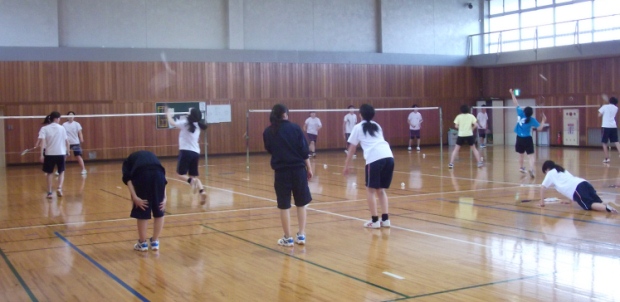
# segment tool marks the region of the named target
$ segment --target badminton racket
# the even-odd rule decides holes
[[[25,149],[25,150],[21,152],[21,156],[23,156],[29,152],[37,148],[35,147],[33,148]]]

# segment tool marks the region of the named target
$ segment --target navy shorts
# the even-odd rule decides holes
[[[185,150],[180,150],[179,153],[177,165],[177,173],[180,175],[184,175],[189,174],[189,176],[199,176],[198,169],[198,165],[200,154],[193,151]]]
[[[382,189],[380,188],[387,189],[390,187],[393,175],[394,167],[394,159],[391,157],[381,159],[366,165],[365,174],[365,184],[367,188]]]
[[[457,139],[456,143],[458,146],[462,146],[466,144],[470,146],[476,145],[475,144],[475,139],[473,135],[471,136],[464,137],[458,136]]]
[[[586,181],[580,183],[577,187],[573,196],[573,200],[577,202],[584,210],[591,210],[592,203],[602,203],[602,201],[591,184]]]
[[[485,138],[486,136],[486,129],[478,129],[478,136],[482,138]]]
[[[517,136],[516,141],[515,147],[515,151],[520,154],[527,153],[528,155],[534,153],[534,148],[533,139],[531,136],[525,137],[521,137]]]
[[[312,200],[311,194],[308,185],[307,173],[305,167],[299,167],[283,170],[279,170],[275,171],[274,186],[277,198],[277,207],[280,209],[287,209],[291,208],[291,193],[298,208],[309,204]]]
[[[601,133],[602,131],[602,143],[606,143],[605,144],[609,141],[610,143],[614,143],[618,142],[618,129],[616,128],[602,128]]]
[[[73,155],[76,156],[81,156],[82,154],[82,150],[80,144],[74,144],[70,145],[70,150],[73,151]]]
[[[410,128],[410,139],[414,139],[415,138],[419,139],[420,138],[420,134],[421,130],[411,130]]]
[[[310,141],[316,142],[317,140],[318,135],[314,135],[314,134],[307,133],[308,139]]]
[[[132,204],[133,207],[131,211],[130,217],[138,219],[151,219],[151,212],[153,217],[158,218],[164,216],[164,211],[160,210],[160,205],[165,197],[165,189],[167,182],[164,171],[158,167],[153,167],[136,171],[132,176],[131,180],[137,196],[140,198],[148,201],[148,207],[145,211]]]
[[[57,173],[61,173],[65,171],[65,164],[66,156],[64,155],[45,155],[44,158],[43,169],[42,167],[43,172],[48,173],[53,173],[54,171],[54,167],[57,167]]]

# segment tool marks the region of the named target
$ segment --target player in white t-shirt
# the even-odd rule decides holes
[[[322,128],[322,124],[320,120],[316,115],[316,112],[311,112],[310,117],[306,119],[304,125],[303,129],[307,134],[309,142],[309,149],[313,157],[317,156],[315,150],[316,147],[316,143],[318,135],[318,131]]]
[[[69,143],[66,131],[59,123],[60,117],[60,112],[54,111],[49,115],[51,123],[49,125],[42,127],[39,133],[39,141],[36,145],[45,146],[41,148],[41,155],[40,160],[43,164],[43,170],[46,174],[47,182],[47,198],[52,199],[52,184],[54,168],[55,166],[59,175],[59,181],[56,193],[59,198],[63,196],[62,188],[64,181],[65,162],[66,158],[69,154]]]
[[[620,144],[618,138],[618,130],[615,118],[618,111],[618,99],[612,96],[609,100],[609,104],[604,105],[597,111],[599,112],[598,116],[602,118],[602,145],[604,152],[605,158],[602,163],[610,163],[608,148],[608,143],[614,143],[618,151],[620,157]]]
[[[617,213],[616,209],[604,203],[598,195],[592,185],[584,179],[574,176],[569,172],[565,170],[562,166],[555,164],[552,160],[548,160],[543,163],[542,170],[545,175],[545,177],[541,185],[540,198],[540,206],[545,207],[544,193],[545,189],[553,186],[557,191],[571,200],[576,202],[585,210],[589,210],[614,213]],[[569,204],[571,202],[561,202]]]
[[[388,142],[384,138],[381,126],[372,120],[375,114],[375,110],[371,105],[363,104],[360,108],[360,112],[363,120],[360,124],[355,125],[348,140],[350,144],[344,167],[343,174],[347,176],[353,152],[359,143],[362,147],[366,164],[365,169],[365,183],[367,190],[367,200],[371,214],[371,220],[365,223],[363,227],[372,228],[390,227],[390,222],[388,212],[388,198],[385,190],[389,188],[392,180],[394,167],[394,157]],[[375,197],[380,201],[382,213],[380,222],[377,210],[377,203]]]
[[[349,105],[347,109],[349,109],[349,113],[348,113],[344,116],[343,125],[344,133],[345,137],[346,147],[344,152],[348,154],[348,148],[350,144],[348,143],[348,139],[354,126],[357,124],[357,116],[355,113],[355,108],[353,105]],[[356,155],[354,153],[353,158],[356,158]]]
[[[177,120],[173,119],[174,111],[169,109],[167,112],[167,117],[169,124],[179,129],[179,155],[177,165],[177,173],[179,178],[189,183],[194,191],[198,190],[201,196],[201,204],[206,204],[208,196],[199,178],[198,167],[200,152],[199,140],[201,131],[206,129],[207,125],[202,122],[202,113],[197,108],[189,108],[189,115],[182,117]]]
[[[85,169],[85,165],[82,156],[82,150],[81,145],[83,142],[82,126],[78,122],[74,121],[75,112],[70,110],[67,114],[68,121],[62,124],[65,129],[66,130],[70,146],[70,150],[72,150],[75,157],[80,165],[81,169],[81,174],[83,175],[87,174],[87,170]]]
[[[485,104],[483,104],[480,109],[476,117],[478,122],[478,128],[477,126],[478,134],[478,138],[479,146],[481,149],[486,147],[485,141],[487,132],[488,121],[488,117]]]
[[[423,121],[422,115],[417,111],[418,106],[414,104],[412,107],[415,110],[408,115],[408,121],[410,136],[408,147],[408,150],[411,151],[412,149],[412,143],[413,139],[417,139],[417,145],[416,150],[420,152],[420,139],[421,125]]]

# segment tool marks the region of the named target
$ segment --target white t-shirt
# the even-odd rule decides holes
[[[357,122],[357,116],[353,113],[349,113],[344,116],[345,129],[345,133],[350,133]]]
[[[363,150],[363,154],[367,164],[371,163],[384,158],[393,158],[393,154],[388,143],[384,138],[381,126],[372,120],[371,123],[378,125],[378,130],[373,137],[369,133],[364,135],[363,128],[363,124],[368,122],[363,120],[362,122],[354,126],[348,141],[349,144],[356,145],[360,144]]]
[[[573,196],[576,189],[578,185],[587,180],[577,177],[573,176],[571,173],[565,170],[565,172],[559,172],[555,169],[552,169],[547,172],[545,177],[541,185],[547,188],[554,186],[557,191],[571,200],[573,200]]]
[[[182,117],[174,122],[174,126],[180,129],[179,138],[179,150],[187,150],[195,152],[200,154],[200,147],[198,143],[201,131],[197,123],[193,123],[196,127],[195,131],[192,133],[189,131],[188,122],[186,117]]]
[[[606,104],[601,107],[598,111],[602,114],[602,127],[605,128],[617,128],[617,123],[616,125],[615,117],[618,111],[618,107],[612,104]]]
[[[43,139],[43,145],[45,148],[45,155],[49,155],[53,156],[58,155],[66,155],[67,151],[67,135],[66,131],[64,127],[57,123],[52,123],[45,126],[40,129],[38,138]]]
[[[478,112],[477,117],[479,127],[477,128],[482,129],[487,129],[487,126],[488,116],[486,112]]]
[[[408,117],[408,121],[410,126],[410,130],[420,130],[422,121],[423,121],[422,116],[419,112],[411,112]]]
[[[76,121],[70,122],[69,121],[62,124],[63,127],[65,128],[69,142],[71,145],[80,144],[79,136],[78,134],[82,129],[81,125],[77,122]]]
[[[318,135],[318,129],[323,126],[322,125],[320,119],[317,117],[308,117],[305,122],[306,128],[306,132],[309,134]]]

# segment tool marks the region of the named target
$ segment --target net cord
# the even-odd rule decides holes
[[[93,118],[110,117],[121,117],[144,116],[164,116],[168,113],[127,113],[123,114],[103,114],[81,115],[73,115],[70,117],[77,118],[88,118],[95,117]],[[42,119],[46,118],[46,116],[0,116],[0,119]],[[189,114],[189,112],[175,112],[174,115],[185,114]],[[61,118],[67,118],[67,115],[61,115]]]
[[[375,108],[375,111],[395,111],[428,110],[436,110],[441,107],[415,107],[417,108],[408,107],[406,108]],[[348,112],[352,109],[289,109],[288,112]],[[272,109],[251,109],[247,112],[252,113],[256,112],[265,113],[270,113]]]

